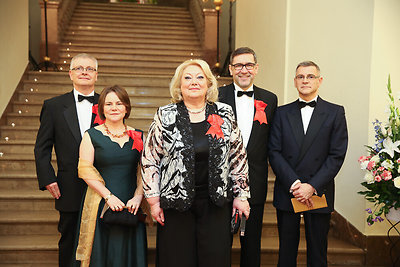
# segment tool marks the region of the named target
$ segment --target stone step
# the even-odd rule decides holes
[[[118,57],[114,59],[102,58],[98,58],[99,71],[104,71],[104,67],[114,68],[117,67],[138,69],[143,68],[153,69],[162,71],[165,70],[171,71],[172,68],[173,72],[177,66],[185,60],[190,59],[189,57],[182,60],[178,60],[174,59],[167,61],[162,61],[146,59],[133,59]],[[69,65],[73,56],[72,54],[70,57],[60,57],[57,63],[58,66],[61,66],[66,63],[68,64],[67,69],[69,69]]]
[[[2,140],[8,139],[6,140],[27,139],[35,139],[39,128],[37,124],[37,126],[26,126],[22,124],[19,124],[19,125],[12,121],[10,121],[9,125],[4,125],[0,126],[0,136]],[[10,125],[13,124],[14,126]]]
[[[0,173],[0,191],[3,190],[39,190],[37,177],[36,176],[36,172],[34,171],[15,171],[13,172],[9,170]]]
[[[189,17],[172,17],[162,16],[160,17],[145,13],[140,13],[142,14],[137,16],[127,15],[114,15],[100,16],[96,14],[74,14],[71,19],[71,24],[81,23],[81,25],[85,25],[88,22],[93,22],[108,23],[109,27],[117,27],[121,24],[128,25],[126,24],[135,25],[136,28],[140,25],[189,25],[193,25],[193,20]]]
[[[117,74],[103,73],[99,65],[100,70],[96,84],[108,85],[111,84],[117,84],[133,86],[164,86],[169,89],[169,84],[171,80],[172,76],[168,75],[139,75]],[[27,83],[31,84],[33,89],[36,90],[35,84],[48,83],[57,85],[57,82],[61,81],[69,84],[71,89],[72,84],[67,71],[62,71],[57,72],[51,71],[46,72],[34,71],[29,71]]]
[[[182,25],[182,27],[171,27],[167,28],[165,27],[162,29],[158,28],[154,28],[134,27],[127,26],[124,24],[120,25],[117,29],[115,27],[111,28],[107,26],[95,25],[87,26],[83,25],[71,24],[67,29],[68,32],[77,34],[89,32],[94,33],[92,32],[103,33],[110,33],[114,32],[118,33],[139,34],[144,34],[142,33],[164,36],[169,34],[181,36],[190,36],[197,39],[197,35],[192,26]]]
[[[126,49],[149,49],[149,51],[155,50],[166,51],[186,51],[191,52],[200,51],[201,49],[200,44],[191,45],[169,44],[161,44],[141,43],[137,43],[133,44],[128,42],[111,42],[106,44],[99,42],[96,40],[89,40],[84,42],[74,40],[76,41],[70,41],[61,43],[60,49],[74,48],[78,49],[87,49],[89,50],[93,48],[103,48]]]
[[[81,42],[90,43],[100,42],[110,44],[122,44],[120,43],[128,44],[132,46],[141,45],[151,46],[153,45],[172,46],[185,47],[189,48],[194,47],[198,49],[200,48],[199,39],[193,39],[181,40],[180,38],[172,39],[165,39],[159,38],[155,36],[151,37],[148,37],[144,39],[136,38],[135,36],[129,37],[130,36],[111,37],[99,35],[95,36],[77,35],[70,35],[66,34],[65,37],[69,42],[73,43],[77,42],[77,43]]]
[[[165,68],[155,68],[150,66],[142,67],[144,66],[129,67],[121,65],[116,65],[112,64],[108,65],[98,62],[102,65],[99,68],[99,72],[103,74],[103,73],[112,74],[116,74],[139,75],[150,75],[155,72],[158,75],[166,75],[172,77],[174,73],[175,69],[179,64],[178,63],[174,66]],[[70,64],[69,59],[68,61],[58,62],[56,63],[59,70],[62,71],[69,70]],[[145,64],[148,65],[150,64]]]
[[[100,63],[107,62],[131,61],[146,62],[157,62],[172,63],[170,62],[176,63],[180,63],[186,60],[191,59],[199,58],[199,53],[196,53],[198,56],[189,55],[172,55],[174,54],[166,55],[153,55],[137,53],[124,53],[112,52],[114,53],[106,52],[100,53],[96,51],[80,51],[78,52],[67,51],[63,52],[59,52],[59,56],[61,60],[69,60],[76,55],[82,52],[88,53],[95,57]]]
[[[159,5],[139,4],[135,3],[121,2],[110,3],[80,2],[77,10],[79,9],[108,11],[113,10],[118,11],[125,12],[133,10],[140,10],[144,11],[148,10],[156,12],[182,13],[186,13],[188,9],[181,7],[165,6]]]
[[[40,235],[44,234],[49,235],[58,235],[57,226],[59,218],[59,214],[56,210],[50,211],[42,211],[38,210],[30,211],[19,211],[0,211],[0,239],[4,236],[14,235],[16,236],[25,235],[28,237],[31,235]]]
[[[168,9],[164,9],[154,8],[153,6],[143,7],[140,8],[136,6],[117,7],[113,5],[109,5],[106,7],[96,7],[90,6],[90,8],[84,8],[80,6],[75,10],[74,15],[79,16],[83,16],[90,14],[100,16],[104,15],[104,11],[111,15],[118,16],[143,16],[143,14],[150,16],[154,16],[172,18],[170,17],[183,18],[191,18],[189,13],[187,9],[177,9],[172,12]]]
[[[57,244],[59,239],[58,235],[52,234],[54,235],[32,235],[28,236],[20,235],[21,236],[16,235],[2,236],[0,239],[0,260],[1,264],[16,264],[16,266],[23,266],[19,264],[38,264],[38,266],[58,266],[58,248]]]
[[[156,111],[159,106],[157,106],[147,103],[141,103],[131,102],[132,109],[131,112],[132,115],[141,116],[146,116],[153,117]],[[43,101],[39,101],[41,102],[34,102],[36,103],[28,102],[30,103],[20,102],[14,102],[13,107],[13,111],[15,112],[19,112],[19,111],[27,113],[33,112],[34,113],[40,113],[42,107]],[[149,96],[150,99],[153,96]]]
[[[92,55],[97,58],[100,57],[116,57],[124,55],[135,56],[147,56],[156,57],[160,59],[168,58],[182,58],[180,59],[189,58],[201,58],[202,55],[200,50],[196,51],[181,50],[151,49],[131,47],[127,47],[125,48],[121,47],[117,48],[113,47],[95,46],[78,47],[75,45],[72,47],[61,47],[59,55],[67,58],[69,53],[70,57],[80,53],[88,53]]]
[[[35,113],[20,113],[22,114],[14,113],[8,113],[7,116],[7,124],[11,125],[11,123],[13,123],[18,126],[18,125],[31,126],[36,126],[38,129],[40,123],[39,118],[39,114]],[[136,114],[133,114],[127,121],[127,125],[128,125],[135,128],[142,129],[144,130],[142,131],[147,131],[148,127],[149,127],[151,122],[153,119],[154,115],[150,117],[139,117],[134,115]]]
[[[111,38],[120,38],[125,37],[138,39],[143,38],[143,39],[152,38],[162,40],[176,39],[185,40],[198,40],[198,36],[195,32],[191,32],[185,31],[186,32],[166,31],[162,31],[158,29],[141,29],[134,31],[133,30],[129,31],[125,30],[112,28],[100,27],[96,30],[91,26],[87,27],[83,26],[79,26],[79,29],[75,29],[69,30],[64,33],[66,39],[71,39],[68,37],[81,36],[85,36],[95,38],[97,39],[99,36]]]
[[[95,87],[95,92],[100,93],[106,87],[117,84],[125,89],[129,95],[134,96],[154,96],[154,95],[166,97],[170,97],[169,86],[167,81],[160,81],[160,86],[133,85],[120,83],[117,81],[110,81],[110,83],[96,82]],[[19,91],[18,94],[23,94],[27,92],[31,94],[39,94],[58,95],[66,93],[71,92],[73,88],[70,79],[67,80],[68,74],[64,72],[66,76],[64,81],[56,81],[50,82],[41,80],[36,82],[28,80],[25,80],[23,90]]]
[[[54,200],[50,193],[46,191],[35,190],[25,189],[20,189],[11,191],[8,189],[0,190],[0,211],[24,211],[28,210],[41,211],[54,211]]]

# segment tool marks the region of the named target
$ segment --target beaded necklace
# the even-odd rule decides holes
[[[114,138],[121,138],[127,135],[127,126],[125,125],[124,124],[125,130],[122,134],[117,135],[119,134],[114,134],[110,132],[106,124],[107,123],[104,123],[105,131],[108,135],[110,135]]]

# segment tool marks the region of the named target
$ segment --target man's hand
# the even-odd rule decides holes
[[[315,191],[315,190],[310,184],[306,183],[298,183],[292,188],[293,190],[293,196],[299,201],[305,204],[310,207],[312,207],[313,203],[311,198]]]
[[[59,199],[61,195],[57,182],[53,182],[55,183],[52,183],[46,186],[46,188],[51,194],[54,198]]]

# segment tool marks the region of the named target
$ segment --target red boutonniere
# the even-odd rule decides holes
[[[259,121],[260,125],[264,123],[267,124],[268,124],[266,115],[265,110],[265,109],[267,106],[267,104],[260,100],[255,100],[255,104],[256,112],[254,117],[254,121]]]
[[[93,112],[96,116],[95,119],[93,123],[96,124],[100,125],[105,123],[105,120],[101,120],[101,119],[98,113],[98,104],[96,104],[92,106],[92,114]]]
[[[130,130],[128,131],[127,132],[128,136],[132,138],[133,140],[132,150],[135,149],[140,153],[143,149],[143,146],[142,133],[138,131]]]
[[[207,120],[211,125],[211,126],[207,132],[206,135],[209,134],[213,137],[219,138],[223,138],[224,136],[222,130],[220,126],[224,123],[223,119],[219,116],[215,114],[210,114]]]

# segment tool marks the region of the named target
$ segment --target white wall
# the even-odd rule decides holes
[[[319,64],[324,81],[320,89],[320,96],[329,101],[345,106],[349,135],[349,147],[344,165],[336,179],[336,210],[365,235],[385,235],[388,223],[376,224],[370,228],[365,222],[366,214],[364,210],[368,205],[361,195],[356,194],[362,189],[361,185],[363,174],[357,162],[358,157],[366,152],[364,146],[374,142],[371,121],[376,118],[385,118],[386,94],[385,87],[388,73],[392,74],[392,89],[400,89],[400,51],[398,47],[400,43],[400,0],[339,0],[335,1],[321,0],[248,0],[237,1],[236,20],[236,46],[247,45],[254,48],[258,54],[261,69],[256,82],[277,93],[281,105],[295,100],[298,96],[293,84],[293,78],[296,65],[303,60],[312,60]]]
[[[235,48],[243,46],[247,46],[255,50],[260,67],[255,82],[258,86],[269,90],[277,94],[280,103],[282,103],[284,83],[285,67],[285,47],[286,37],[285,33],[286,21],[286,1],[278,0],[238,0],[236,3],[236,39]]]
[[[23,74],[28,63],[28,47],[29,43],[28,36],[28,25],[29,14],[28,16],[29,5],[28,0],[21,0],[17,1],[13,0],[0,0],[0,35],[2,40],[0,43],[0,56],[1,60],[0,69],[0,114],[2,114],[18,84]]]

